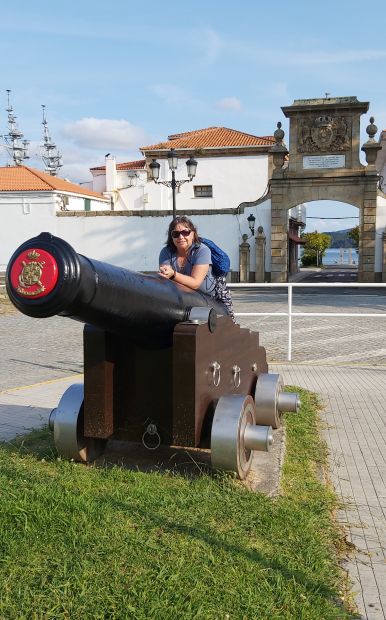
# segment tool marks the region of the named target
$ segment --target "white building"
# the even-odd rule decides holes
[[[14,251],[21,243],[43,231],[51,232],[57,234],[57,222],[56,213],[73,210],[81,212],[106,210],[110,208],[110,200],[98,193],[26,166],[13,166],[11,167],[0,167],[0,265],[5,265]]]
[[[382,130],[380,137],[379,142],[382,148],[378,153],[376,163],[376,167],[380,177],[380,188],[386,195],[386,130]]]
[[[0,185],[1,216],[6,213],[13,232],[1,243],[0,263],[5,264],[14,250],[20,243],[44,230],[64,238],[80,253],[138,271],[156,271],[158,266],[158,254],[166,239],[166,232],[172,212],[172,190],[164,185],[154,183],[149,174],[149,165],[154,158],[160,163],[160,180],[171,179],[166,155],[172,147],[179,157],[179,166],[176,172],[176,180],[187,179],[186,161],[193,155],[198,163],[196,175],[192,181],[182,184],[176,196],[177,212],[193,217],[201,235],[212,239],[229,254],[231,261],[232,279],[237,280],[240,267],[239,245],[246,239],[250,247],[250,265],[248,269],[252,281],[256,267],[256,252],[255,241],[248,224],[248,217],[255,217],[255,233],[263,229],[265,236],[265,261],[261,268],[269,278],[271,255],[271,202],[267,192],[272,170],[272,155],[270,151],[276,140],[270,136],[260,137],[221,127],[211,127],[195,131],[173,135],[165,142],[140,148],[144,158],[137,161],[117,164],[113,156],[106,156],[105,165],[91,168],[92,181],[86,185],[69,187],[65,181],[25,167],[13,168],[19,180],[11,196],[9,185]],[[23,177],[29,170],[29,186]],[[296,236],[292,235],[291,244],[297,244]],[[9,210],[11,202],[19,207]]]
[[[149,173],[152,160],[160,162],[160,181],[171,180],[167,156],[173,148],[179,157],[179,166],[176,172],[176,181],[187,179],[186,161],[193,155],[198,164],[196,174],[192,181],[182,184],[178,189],[176,197],[176,209],[199,222],[199,229],[203,236],[209,236],[219,243],[231,256],[232,270],[238,272],[239,248],[243,234],[249,235],[251,272],[255,271],[255,247],[249,231],[247,218],[252,214],[256,219],[254,228],[262,227],[266,236],[265,271],[270,272],[270,250],[271,204],[267,194],[272,171],[272,155],[270,151],[275,142],[274,136],[261,137],[222,127],[210,127],[204,129],[172,135],[164,142],[140,148],[145,158],[139,161],[116,164],[115,158],[110,155],[106,157],[105,165],[92,168],[92,189],[110,197],[115,210],[128,211],[134,215],[140,212],[152,218],[172,211],[172,190],[161,183],[154,183]],[[298,241],[292,233],[291,245],[295,246]],[[293,260],[290,265],[297,270],[297,261]]]
[[[114,209],[121,210],[172,210],[172,191],[163,185],[156,185],[149,176],[149,165],[154,158],[161,163],[160,180],[168,180],[170,175],[166,156],[172,147],[179,157],[179,167],[176,173],[176,180],[186,178],[186,161],[192,154],[198,163],[196,176],[191,183],[184,184],[178,189],[177,210],[183,212],[198,210],[235,209],[242,202],[253,201],[265,193],[272,166],[269,151],[275,142],[272,136],[260,137],[221,127],[211,127],[206,129],[171,135],[166,142],[140,148],[145,158],[134,162],[116,164],[114,156],[106,156],[105,166],[91,168],[93,190],[113,196]]]

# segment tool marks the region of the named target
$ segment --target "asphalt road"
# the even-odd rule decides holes
[[[357,268],[343,267],[342,268],[336,267],[326,267],[318,273],[313,273],[305,277],[301,282],[308,283],[331,282],[344,283],[357,282]]]
[[[0,389],[19,387],[68,376],[83,372],[83,362],[82,339],[83,325],[73,320],[61,317],[54,317],[46,319],[34,319],[21,314],[15,310],[10,312],[9,301],[5,308],[4,301],[0,299],[0,337],[1,347],[0,370]]]

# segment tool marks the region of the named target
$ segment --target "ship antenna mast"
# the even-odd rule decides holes
[[[0,136],[4,140],[1,144],[6,150],[14,165],[19,166],[23,165],[24,160],[29,158],[27,150],[30,141],[24,140],[24,136],[17,126],[16,117],[13,112],[13,108],[10,102],[10,95],[11,91],[7,89],[7,94],[8,106],[6,110],[8,114],[8,134]]]
[[[45,105],[42,105],[42,110],[43,118],[42,122],[43,128],[43,143],[40,148],[41,150],[41,156],[43,160],[45,167],[45,172],[46,172],[53,176],[57,175],[59,170],[62,166],[62,156],[58,149],[56,145],[52,140],[49,132],[48,125],[45,113]]]

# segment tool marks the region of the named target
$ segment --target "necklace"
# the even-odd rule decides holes
[[[176,264],[177,262],[177,268],[178,272],[183,273],[187,260],[188,259],[184,256],[180,257],[177,257]]]

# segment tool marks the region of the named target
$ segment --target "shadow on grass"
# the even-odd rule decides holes
[[[205,475],[210,475],[212,471],[209,450],[171,446],[161,446],[155,451],[150,451],[141,444],[131,442],[111,440],[107,444],[104,454],[90,464],[77,464],[78,466],[104,468],[120,467],[126,470],[145,473],[160,472],[174,473],[189,478]],[[58,455],[55,445],[53,435],[47,427],[42,429],[34,430],[30,434],[18,436],[11,441],[1,442],[0,446],[4,449],[13,452],[17,451],[22,455],[29,455],[39,460],[43,459],[55,461]]]
[[[12,439],[12,440],[0,442],[0,447],[4,450],[14,453],[16,451],[22,455],[30,455],[36,458],[36,460],[40,460],[43,458],[47,460],[55,460],[57,457],[57,452],[55,447],[52,433],[49,430],[47,426],[40,429],[35,429],[27,434],[19,435]]]
[[[290,583],[295,582],[306,589],[311,594],[318,595],[330,602],[334,599],[336,604],[340,606],[339,602],[335,600],[336,594],[335,590],[320,579],[310,580],[303,571],[289,568],[281,562],[275,559],[266,557],[262,552],[228,542],[223,538],[216,536],[214,532],[194,526],[190,526],[168,519],[161,515],[157,515],[154,510],[150,513],[139,508],[137,503],[123,502],[115,500],[110,497],[105,499],[98,497],[99,510],[104,510],[112,504],[117,511],[123,511],[132,516],[137,515],[143,527],[156,528],[161,533],[179,534],[205,543],[213,552],[226,552],[231,557],[241,556],[262,568],[279,573],[284,580]]]

